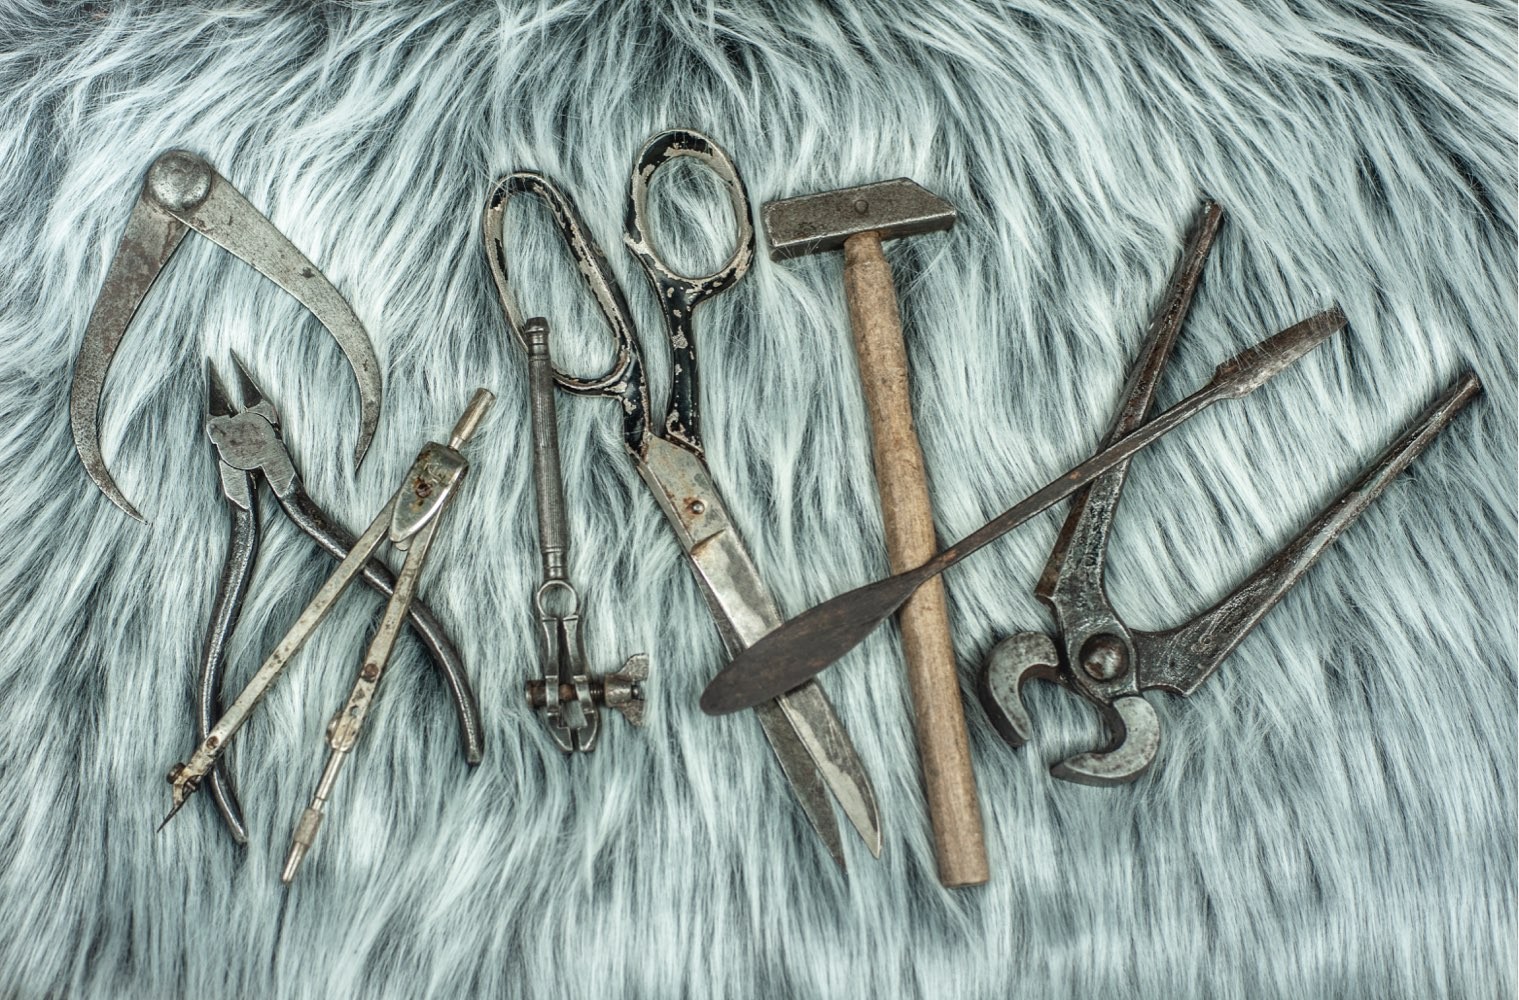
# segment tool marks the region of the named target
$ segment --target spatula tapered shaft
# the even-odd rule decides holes
[[[1243,397],[1274,377],[1345,325],[1345,315],[1337,307],[1316,315],[1248,349],[1219,365],[1211,382],[1096,455],[1084,461],[922,565],[830,599],[800,615],[739,654],[706,688],[700,701],[703,711],[714,716],[731,713],[777,696],[818,674],[852,649],[897,609],[926,581],[1065,498],[1220,400]]]

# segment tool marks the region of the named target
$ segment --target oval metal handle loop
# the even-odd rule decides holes
[[[534,604],[540,620],[561,620],[579,615],[580,603],[578,592],[574,586],[564,580],[551,579],[543,582],[534,595]],[[549,596],[555,593],[562,594],[560,600],[569,604],[566,609],[549,609]]]
[[[635,254],[654,285],[663,309],[669,310],[682,305],[688,310],[704,300],[730,287],[746,273],[754,259],[755,237],[747,191],[735,165],[724,150],[704,134],[684,129],[671,129],[653,136],[645,145],[634,164],[624,239],[627,246]],[[718,176],[727,190],[737,226],[737,242],[732,255],[720,268],[705,276],[686,276],[669,267],[654,248],[648,217],[648,193],[655,173],[666,163],[681,157],[693,157]]]
[[[489,194],[484,212],[483,227],[486,253],[499,298],[513,334],[526,349],[523,333],[525,318],[510,288],[502,225],[507,204],[514,195],[528,193],[543,200],[609,326],[617,351],[610,368],[598,377],[580,377],[553,366],[555,383],[570,392],[583,395],[622,395],[631,370],[639,367],[639,353],[629,307],[601,248],[590,235],[574,201],[545,176],[535,171],[521,170],[500,179]]]

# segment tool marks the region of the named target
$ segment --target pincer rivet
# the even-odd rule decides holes
[[[1091,638],[1083,645],[1080,656],[1082,667],[1088,675],[1097,680],[1104,681],[1112,680],[1123,675],[1128,670],[1128,655],[1123,643],[1118,637],[1104,633]]]

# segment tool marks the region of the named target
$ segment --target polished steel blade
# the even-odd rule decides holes
[[[650,438],[639,468],[679,538],[729,654],[735,654],[781,624],[783,618],[732,524],[704,463],[689,451],[663,439]],[[777,721],[761,713],[762,725],[815,826],[819,823],[806,797],[813,781],[798,783],[794,776],[801,762],[786,759],[798,743],[810,758],[808,766],[831,792],[873,855],[879,856],[882,839],[877,805],[872,787],[851,740],[823,691],[816,683],[809,682],[773,700],[795,738],[776,739]]]
[[[810,824],[822,840],[828,853],[841,870],[848,871],[841,838],[821,771],[789,720],[776,701],[769,701],[753,708],[764,733]]]

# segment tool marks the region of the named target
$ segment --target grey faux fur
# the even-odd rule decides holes
[[[1055,997],[1493,997],[1515,993],[1515,17],[1510,3],[947,3],[351,4],[10,3],[0,4],[0,427],[0,622],[0,996]],[[1205,605],[1284,539],[1466,364],[1489,389],[1191,699],[1154,696],[1166,733],[1157,771],[1133,786],[1103,791],[1051,781],[1046,764],[1098,735],[1092,713],[1056,691],[1034,692],[1041,739],[1014,752],[968,709],[995,874],[984,889],[946,893],[934,878],[896,639],[880,634],[823,678],[876,783],[887,829],[879,863],[851,843],[849,877],[835,872],[794,806],[752,718],[706,719],[695,700],[722,656],[671,533],[622,452],[611,403],[564,398],[559,409],[591,656],[601,666],[643,649],[655,659],[648,729],[613,726],[594,757],[562,760],[517,695],[535,661],[529,603],[535,574],[522,351],[506,339],[480,247],[479,209],[494,176],[531,165],[573,190],[653,338],[653,308],[618,238],[631,156],[649,134],[675,124],[707,130],[733,153],[756,200],[909,174],[961,208],[956,230],[894,249],[941,537],[957,537],[1094,447],[1199,196],[1218,197],[1230,214],[1160,396],[1174,401],[1240,346],[1338,300],[1351,328],[1251,400],[1218,409],[1135,463],[1112,548],[1111,591],[1136,626],[1164,626]],[[344,691],[377,601],[348,600],[290,671],[232,756],[251,824],[251,845],[234,848],[205,800],[153,835],[169,799],[162,772],[187,752],[192,671],[224,542],[221,503],[201,426],[203,357],[244,356],[274,396],[311,491],[355,527],[368,520],[426,437],[441,434],[477,383],[502,396],[473,453],[476,469],[437,547],[423,593],[461,640],[487,713],[488,759],[469,773],[440,687],[409,640],[302,882],[287,894],[276,879],[287,835],[321,767],[321,728]],[[836,257],[757,267],[699,317],[710,462],[758,562],[788,614],[882,573],[885,563]],[[193,235],[146,303],[108,383],[102,440],[119,481],[153,524],[128,521],[87,483],[68,440],[66,388],[87,315],[147,164],[172,145],[201,151],[320,265],[357,308],[386,366],[386,406],[371,456],[356,475],[348,465],[358,406],[342,358],[292,299]],[[999,637],[1049,624],[1030,592],[1059,521],[1050,513],[948,576],[964,685]],[[606,357],[593,311],[540,211],[512,211],[523,305],[557,322],[561,354],[584,370]],[[230,675],[238,683],[290,622],[330,563],[275,514]],[[662,222],[665,245],[688,262],[723,253],[726,209],[714,201]]]

